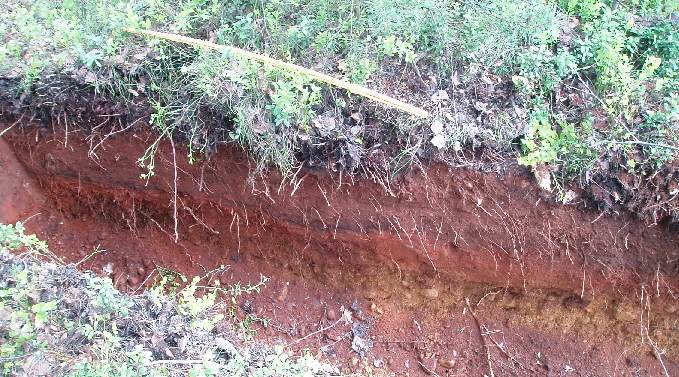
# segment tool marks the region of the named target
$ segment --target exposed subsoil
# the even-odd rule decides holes
[[[251,168],[247,155],[237,148],[224,150],[209,160],[190,164],[183,147],[162,142],[156,156],[155,175],[147,182],[138,177],[145,172],[136,165],[154,135],[139,132],[122,133],[108,140],[92,156],[89,143],[77,134],[51,134],[15,129],[0,139],[0,222],[25,221],[27,228],[49,242],[52,250],[69,262],[79,262],[98,247],[107,251],[94,255],[80,266],[104,274],[110,273],[119,289],[136,292],[152,285],[155,265],[193,276],[226,264],[228,268],[220,279],[225,284],[257,284],[261,274],[272,278],[260,294],[241,297],[239,317],[250,313],[271,319],[268,328],[254,322],[258,334],[300,353],[304,347],[353,373],[370,366],[374,373],[393,372],[399,375],[453,375],[654,376],[679,374],[679,318],[679,235],[662,223],[650,225],[623,213],[614,217],[586,208],[578,197],[569,204],[557,203],[537,185],[530,171],[509,165],[489,173],[438,165],[411,172],[390,183],[376,175],[373,180],[301,170],[298,185],[290,185],[274,172],[257,178],[252,186],[247,182]],[[373,343],[363,360],[352,348],[352,324],[340,320],[342,306],[353,311],[354,330],[361,325]]]

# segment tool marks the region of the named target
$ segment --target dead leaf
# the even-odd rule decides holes
[[[23,368],[25,373],[29,376],[44,376],[50,373],[50,363],[43,358],[35,355],[31,355],[26,358]]]
[[[435,134],[441,134],[443,131],[444,127],[441,121],[436,120],[432,123],[431,127],[431,131]]]
[[[456,72],[454,72],[451,79],[452,81],[453,86],[456,86],[461,84],[461,81],[459,80],[458,73]]]
[[[537,181],[539,186],[550,193],[552,190],[551,174],[549,169],[545,163],[538,163],[532,169]]]
[[[431,143],[439,149],[442,149],[446,147],[447,141],[445,137],[443,135],[439,134],[437,135],[436,135],[431,139]]]
[[[445,101],[450,99],[446,91],[444,90],[438,90],[431,98],[432,101],[437,102]]]

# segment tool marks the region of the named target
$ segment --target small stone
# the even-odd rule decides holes
[[[352,357],[350,361],[351,365],[355,368],[359,363],[359,359],[355,357]]]
[[[629,322],[633,321],[637,319],[637,316],[629,310],[621,310],[616,312],[614,316],[616,320],[623,322]]]
[[[283,287],[280,292],[278,296],[277,295],[277,300],[280,302],[284,301],[286,299],[288,292],[288,287],[287,285],[283,285]]]
[[[337,311],[333,310],[335,309],[328,308],[326,312],[326,316],[329,321],[334,321],[338,319],[339,317]]]
[[[455,363],[455,360],[448,358],[447,358],[442,357],[438,359],[439,366],[440,364],[444,369],[449,369],[453,367]]]
[[[106,274],[107,275],[113,275],[114,271],[114,264],[111,261],[102,268],[102,272]]]
[[[135,263],[131,262],[128,262],[126,267],[127,273],[131,276],[132,276],[136,275],[137,271],[137,269]]]
[[[92,233],[91,232],[88,236],[88,242],[91,244],[93,244],[97,242],[98,238],[96,234]]]
[[[141,276],[145,276],[146,274],[146,268],[142,266],[138,266],[137,269],[138,274]]]
[[[135,277],[132,276],[128,278],[128,281],[131,286],[137,286],[139,282],[139,279]]]
[[[108,236],[108,233],[105,231],[103,231],[101,232],[96,236],[101,240],[105,240]]]
[[[514,298],[510,298],[506,299],[503,299],[501,303],[501,306],[505,309],[514,309],[518,307],[518,303],[516,299]]]
[[[340,335],[334,332],[329,332],[328,331],[327,336],[330,341],[336,342],[340,340],[341,339]]]
[[[369,300],[371,300],[377,298],[379,294],[379,292],[378,290],[373,288],[368,288],[364,293],[364,297]]]
[[[614,315],[613,315],[616,320],[623,322],[630,322],[639,319],[639,316],[635,314],[635,308],[633,304],[620,302],[615,306]]]
[[[424,297],[431,299],[437,298],[439,295],[439,293],[437,289],[433,288],[428,288],[430,289],[423,289],[422,292],[421,292]]]

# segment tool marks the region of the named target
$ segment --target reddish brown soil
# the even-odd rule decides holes
[[[68,137],[15,132],[0,140],[0,222],[26,221],[27,228],[50,241],[51,248],[72,263],[80,261],[99,247],[105,250],[80,265],[100,273],[111,262],[115,282],[122,290],[139,290],[152,284],[155,264],[193,276],[225,264],[229,267],[220,279],[226,284],[259,282],[260,274],[273,278],[260,294],[240,297],[241,306],[271,320],[270,326],[252,325],[271,341],[286,345],[296,351],[306,348],[354,372],[371,366],[373,373],[468,375],[494,375],[664,376],[661,360],[670,375],[679,375],[679,332],[677,327],[679,304],[679,249],[676,232],[659,225],[650,226],[623,214],[613,217],[579,209],[579,204],[558,204],[536,185],[530,173],[514,166],[487,174],[435,164],[423,172],[412,172],[393,182],[301,171],[298,185],[291,185],[273,172],[248,184],[250,162],[237,148],[226,148],[209,160],[189,164],[184,148],[162,143],[156,157],[155,175],[146,183],[136,161],[143,155],[151,135],[125,134],[100,146],[93,155],[88,142],[72,134]],[[350,308],[354,302],[364,311],[354,321],[376,321],[370,332],[374,345],[364,361],[351,350],[350,325],[340,321],[330,329],[314,333],[337,322],[341,307]],[[447,370],[438,362],[454,364]]]

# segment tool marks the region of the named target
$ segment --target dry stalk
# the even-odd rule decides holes
[[[511,361],[523,369],[526,370],[526,369],[536,373],[536,371],[532,368],[527,368],[514,357],[507,351],[504,348],[501,343],[496,342],[488,333],[488,337],[495,346]]]
[[[436,251],[436,249],[441,233],[442,235],[443,220],[441,220],[440,225],[437,231],[437,236],[435,240],[434,247],[433,245],[433,250]]]
[[[439,375],[425,366],[423,363],[418,360],[418,364],[427,372],[427,374],[434,376],[439,377]]]
[[[399,221],[397,216],[393,215],[392,216],[396,224],[401,230],[408,239],[410,243],[411,247],[414,247],[414,244],[411,237],[405,229],[401,225]]]
[[[230,231],[232,231],[233,225],[236,220],[238,220],[236,223],[237,227],[237,231],[238,245],[237,255],[240,255],[241,244],[240,233],[240,218],[238,212],[236,212],[232,210],[233,218],[230,227]]]
[[[425,245],[424,240],[417,226],[415,226],[415,232],[417,233],[418,237],[427,257],[427,258],[431,264],[434,270],[434,272],[438,274],[438,271],[432,259],[429,254],[426,246]],[[414,219],[413,217],[413,221],[415,221]]]
[[[2,137],[5,133],[9,131],[17,124],[23,119],[24,115],[24,113],[22,113],[21,117],[17,121],[7,128],[1,132],[0,133],[0,137]]]
[[[484,336],[484,332],[482,331],[482,326],[480,321],[471,307],[469,300],[469,298],[465,298],[467,308],[471,314],[474,319],[482,341],[484,347],[486,352],[488,366],[489,368],[490,377],[495,377],[492,365],[490,353],[490,349],[486,341]]]
[[[296,344],[312,336],[332,328],[336,325],[341,321],[344,319],[342,318],[341,318],[337,320],[337,321],[330,325],[326,327],[320,329],[301,338],[297,340],[286,345],[284,348],[288,348],[295,344]]]
[[[338,216],[336,223],[335,230],[334,229],[333,239],[336,239],[337,232],[339,224],[340,219],[341,217],[341,213],[339,213]]]
[[[352,218],[359,228],[363,234],[364,234],[369,237],[368,233],[367,233],[363,227],[357,220],[353,215]]]
[[[317,185],[320,191],[325,199],[328,206],[331,207],[331,205],[326,194],[326,193],[321,187],[319,182],[317,182]]]
[[[205,361],[201,360],[179,360],[169,359],[167,360],[157,360],[149,362],[148,362],[142,366],[146,367],[150,367],[156,365],[166,364],[187,365],[201,364]]]
[[[68,128],[68,124],[65,110],[63,113],[64,117],[65,127],[65,137],[64,146],[65,150],[67,148],[68,138],[68,132],[69,134]]]
[[[175,145],[172,137],[169,137],[171,143],[173,156],[174,176],[174,190],[173,195],[174,193],[173,207],[174,229],[174,243],[178,243],[178,230],[177,207],[177,180],[178,182],[177,169],[176,156]]]
[[[323,227],[326,231],[328,228],[325,222],[322,218],[321,214],[319,212],[316,208],[313,208],[314,210],[317,214],[323,225]]]
[[[293,196],[300,186],[302,182],[308,175],[309,174],[305,175],[300,179],[299,180],[295,180],[293,189],[291,193],[290,194],[291,198]]]
[[[340,312],[341,310],[342,314],[340,318],[330,325],[325,327],[321,327],[321,329],[311,333],[284,346],[284,348],[288,348],[295,344],[296,344],[312,336],[320,333],[327,330],[335,327],[339,322],[344,321],[348,323],[347,316],[348,315],[349,315],[344,307],[341,307]]]
[[[153,270],[145,279],[144,281],[140,283],[138,287],[132,292],[133,295],[137,293],[144,285],[154,274],[156,271],[157,270]]]
[[[128,125],[128,126],[117,131],[112,131],[105,135],[96,146],[90,148],[88,154],[90,157],[93,155],[98,158],[98,157],[95,152],[97,148],[103,144],[107,139],[113,135],[123,132],[129,129],[142,119],[146,118],[148,116],[142,116],[133,122]],[[64,118],[66,117],[64,114]]]
[[[218,236],[219,232],[219,231],[214,230],[213,228],[208,225],[196,216],[193,210],[188,206],[187,206],[181,198],[179,198],[179,201],[182,205],[183,209],[189,213],[197,222],[212,233]]]
[[[653,341],[650,336],[649,332],[650,312],[650,301],[647,294],[645,294],[646,287],[643,284],[641,287],[641,299],[640,306],[641,304],[640,319],[640,330],[642,338],[642,343],[644,340],[644,335],[653,349],[655,355],[660,363],[666,377],[669,377],[669,374],[662,358],[662,354],[666,352],[663,350],[659,350],[657,346]],[[644,317],[643,319],[644,305],[647,312],[646,319],[647,323],[644,327]]]
[[[143,211],[139,211],[150,220],[164,233],[169,237],[174,240],[174,237],[168,232],[154,219],[150,215]]]
[[[428,118],[427,111],[408,104],[396,99],[359,85],[349,83],[307,68],[294,64],[288,63],[248,51],[233,47],[220,45],[210,42],[178,35],[147,30],[143,30],[139,31],[126,28],[122,29],[126,31],[137,34],[142,34],[191,45],[196,46],[200,46],[219,51],[227,51],[237,55],[285,69],[294,72],[307,75],[319,81],[327,83],[347,90],[382,103],[391,107],[405,111],[422,118]]]
[[[398,229],[394,224],[389,218],[387,215],[382,214],[382,215],[390,224],[394,230],[395,230],[398,237],[400,241],[403,241],[403,239],[400,235],[400,233]]]

